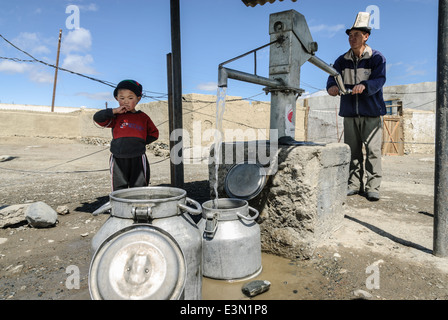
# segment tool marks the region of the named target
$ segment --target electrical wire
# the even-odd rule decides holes
[[[31,58],[31,60],[25,59],[5,57],[0,56],[0,59],[17,62],[36,63],[40,63],[49,67],[80,76],[93,81],[115,88],[116,84],[109,81],[102,80],[73,71],[54,65],[38,59],[29,53],[17,46],[0,34],[0,37],[6,42],[17,50]],[[146,90],[143,90],[142,98],[149,98],[161,102],[168,102],[165,100],[159,100],[168,97],[168,94]],[[206,105],[197,110],[189,109],[185,110],[191,113],[196,113],[209,116],[210,115],[197,111],[217,102],[213,102],[197,99],[191,99],[189,100],[182,96],[183,101],[187,103],[206,103]],[[262,92],[261,93],[245,98],[231,99],[225,101],[227,102],[248,101],[259,102],[261,103],[265,101],[259,101],[252,98],[266,93]],[[387,94],[399,94],[403,95],[410,94],[416,94],[433,93],[437,91],[430,91],[428,92],[387,92]],[[307,83],[302,81],[302,84],[318,91],[315,92],[325,90],[313,86]],[[320,109],[310,108],[310,111],[332,111],[335,109],[327,108]],[[435,100],[434,100],[420,104],[419,106],[413,107],[413,109],[418,109],[428,104],[435,102]],[[225,120],[240,125],[247,126],[245,127],[256,129],[256,128],[245,124],[230,120],[224,119]],[[23,171],[26,172],[43,173],[40,171]],[[75,171],[77,173],[90,172],[92,171]],[[155,163],[164,162],[167,158]],[[168,121],[164,121],[158,125],[166,123]],[[0,167],[0,169],[8,170],[8,169]],[[159,96],[149,95],[151,94],[155,94]],[[68,162],[77,160],[76,158]],[[55,172],[59,174],[63,172]],[[228,62],[233,61],[233,59],[228,61]],[[103,170],[109,170],[108,168]],[[44,170],[50,169],[48,168]]]

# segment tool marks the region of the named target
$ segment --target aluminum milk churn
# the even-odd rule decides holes
[[[198,224],[200,230],[202,234],[203,268],[203,275],[210,278],[226,280],[235,280],[253,277],[259,274],[262,268],[261,261],[261,251],[260,228],[255,221],[259,214],[256,209],[249,207],[248,202],[245,200],[230,198],[222,198],[224,199],[212,200],[203,203],[202,218]]]
[[[184,299],[184,293],[186,278],[186,261],[180,246],[170,234],[163,230],[148,224],[137,223],[122,229],[112,235],[103,242],[95,253],[89,271],[89,289],[91,297],[96,300],[175,300]]]
[[[119,190],[112,192],[109,197],[110,201],[93,213],[95,215],[110,209],[110,216],[92,240],[92,247],[93,251],[99,250],[101,244],[114,234],[135,224],[149,224],[165,231],[174,238],[179,245],[185,257],[187,272],[184,299],[189,300],[202,300],[202,239],[198,227],[188,213],[195,215],[201,214],[202,210],[199,203],[187,197],[185,190],[171,187],[142,187]],[[189,207],[187,203],[195,207]]]

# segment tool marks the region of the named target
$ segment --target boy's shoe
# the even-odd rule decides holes
[[[371,191],[367,192],[366,197],[369,201],[377,201],[381,198],[380,197],[378,192],[369,192]]]

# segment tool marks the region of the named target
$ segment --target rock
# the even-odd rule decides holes
[[[41,228],[50,227],[56,224],[57,218],[57,212],[49,206],[43,202],[37,202],[30,204],[26,210],[25,215],[26,219],[31,226],[37,228]]]
[[[270,286],[270,282],[266,280],[255,280],[244,285],[242,289],[242,291],[245,295],[249,297],[253,297],[269,290]]]
[[[14,157],[7,155],[0,155],[0,162],[3,162],[8,161],[14,159]]]
[[[69,210],[67,206],[65,205],[61,205],[63,206],[58,206],[56,209],[57,214],[61,215],[65,215],[69,213]]]
[[[370,293],[364,290],[358,289],[353,292],[355,296],[363,298],[367,298],[368,299],[374,297]]]
[[[12,205],[8,206],[0,207],[0,228],[3,228],[18,224],[26,221],[25,212],[27,208],[28,208],[30,204],[15,204],[17,205]]]

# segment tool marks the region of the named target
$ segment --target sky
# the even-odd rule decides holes
[[[143,85],[146,96],[141,102],[167,100],[167,56],[171,49],[170,0],[22,0],[10,1],[2,0],[0,15],[0,70],[0,103],[52,105],[55,69],[45,64],[34,61],[26,52],[39,61],[56,65],[59,31],[62,30],[59,67],[114,85],[125,79],[135,79]],[[438,0],[343,0],[299,0],[295,2],[287,0],[247,8],[241,0],[180,0],[182,76],[182,94],[196,93],[216,95],[217,90],[218,64],[269,43],[269,14],[293,9],[304,15],[314,41],[318,43],[317,56],[329,64],[350,48],[345,30],[352,26],[358,12],[371,10],[373,31],[367,43],[387,57],[387,86],[436,81],[436,71]],[[113,88],[103,83],[65,71],[58,71],[55,101],[56,106],[97,108],[114,107],[118,104],[113,97]],[[301,67],[301,87],[308,94],[314,94],[325,88],[328,74],[308,62]],[[227,95],[260,101],[269,101],[270,97],[264,93],[262,86],[229,79]],[[268,77],[269,47],[257,52],[257,75]],[[251,55],[226,65],[230,68],[246,72],[254,72],[254,59]]]

